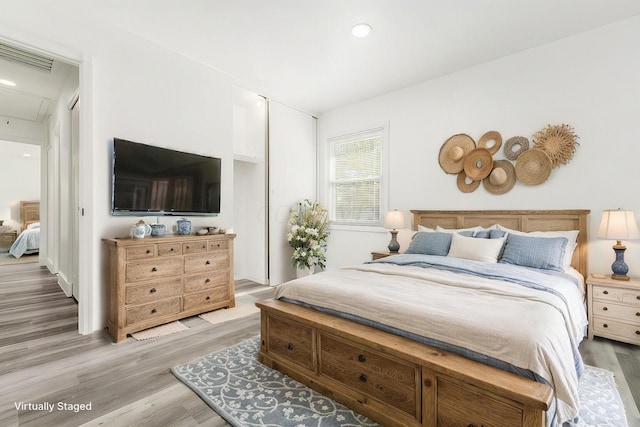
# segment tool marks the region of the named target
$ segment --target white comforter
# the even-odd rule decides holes
[[[579,415],[578,376],[575,365],[575,350],[583,336],[586,319],[582,289],[569,281],[561,282],[559,286],[564,297],[501,280],[484,278],[437,269],[387,264],[366,264],[333,271],[329,271],[288,282],[278,288],[276,298],[285,298],[353,315],[425,337],[462,347],[536,373],[553,387],[557,400],[556,413],[559,424],[573,420]]]
[[[15,257],[15,258],[19,258],[23,255],[28,252],[35,252],[39,250],[40,242],[40,228],[38,227],[36,228],[29,228],[23,231],[18,237],[11,247],[9,253]]]

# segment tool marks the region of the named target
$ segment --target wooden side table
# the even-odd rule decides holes
[[[0,233],[0,249],[4,249],[8,250],[10,248],[17,238],[17,230],[7,230],[7,231]]]
[[[373,251],[372,253],[371,251],[372,260],[376,260],[382,258],[392,255],[396,255],[400,253],[399,252],[381,251]]]
[[[637,345],[640,345],[640,279],[634,278],[628,281],[613,280],[607,275],[590,275],[587,279],[588,320],[589,320],[588,338],[592,340],[595,335]]]

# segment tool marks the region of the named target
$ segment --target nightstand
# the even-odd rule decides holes
[[[399,252],[381,251],[373,251],[375,252],[371,252],[372,260],[376,260],[382,258],[392,255],[396,255],[400,253]]]
[[[15,241],[17,238],[17,231],[15,230],[7,230],[7,231],[0,233],[0,249],[9,249]]]
[[[594,335],[608,338],[640,346],[640,279],[633,278],[628,281],[615,280],[603,275],[590,275],[587,279],[588,318],[589,322],[588,338],[592,340]]]

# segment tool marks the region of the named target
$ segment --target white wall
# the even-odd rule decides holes
[[[327,139],[347,130],[389,120],[390,126],[390,206],[407,212],[411,209],[590,209],[590,271],[609,271],[614,258],[611,246],[614,242],[597,239],[596,235],[602,209],[632,209],[640,220],[640,200],[637,196],[637,166],[640,155],[640,129],[637,124],[640,113],[640,60],[640,17],[608,26],[398,91],[323,114],[318,119],[318,142],[323,152]],[[554,169],[548,181],[532,188],[519,183],[505,195],[491,195],[480,186],[473,194],[459,192],[454,175],[443,173],[437,160],[440,147],[448,137],[465,132],[477,140],[488,130],[498,130],[504,139],[521,134],[530,138],[547,124],[571,124],[579,136],[580,145],[571,163]],[[334,230],[329,237],[328,264],[330,268],[370,260],[370,250],[385,250],[390,237],[388,231],[358,232]],[[625,258],[630,267],[630,274],[640,275],[640,243],[626,242],[628,248]],[[399,241],[406,250],[411,232],[403,229]],[[503,158],[501,150],[494,158]]]

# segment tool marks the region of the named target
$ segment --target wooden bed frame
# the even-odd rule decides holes
[[[20,201],[20,216],[22,231],[26,230],[28,226],[32,223],[39,222],[40,218],[40,201]]]
[[[503,426],[542,427],[546,425],[546,412],[552,403],[554,393],[548,386],[411,340],[341,318],[293,304],[275,300],[267,300],[256,303],[261,310],[261,347],[258,359],[266,365],[282,372],[327,396],[384,425],[429,426]],[[412,210],[414,231],[421,225],[428,227],[461,228],[498,224],[521,231],[546,231],[579,230],[578,245],[571,265],[587,277],[587,228],[588,210],[469,211],[448,211]]]

